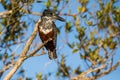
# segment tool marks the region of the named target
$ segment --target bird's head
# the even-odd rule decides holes
[[[56,20],[64,21],[65,23],[65,19],[64,19],[57,14],[55,13],[56,12],[49,9],[46,9],[43,11],[42,18],[48,18],[48,19],[53,21]]]

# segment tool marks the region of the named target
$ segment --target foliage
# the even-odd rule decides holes
[[[34,26],[37,20],[35,19],[30,18],[30,16],[39,18],[40,13],[34,12],[34,5],[38,3],[41,8],[43,5],[47,8],[50,8],[56,10],[59,15],[61,15],[65,16],[66,20],[66,21],[65,25],[62,25],[66,34],[70,35],[74,35],[73,41],[71,42],[72,37],[65,42],[67,43],[61,43],[66,45],[69,47],[68,51],[72,51],[70,52],[74,54],[69,54],[70,56],[73,55],[79,54],[79,58],[87,65],[88,69],[84,70],[81,69],[81,65],[72,70],[72,66],[67,64],[66,60],[68,59],[65,55],[66,53],[61,55],[63,56],[57,62],[58,66],[58,70],[56,72],[56,77],[60,78],[61,79],[74,79],[72,80],[80,79],[82,80],[81,75],[85,74],[85,78],[90,78],[88,79],[94,80],[103,76],[104,76],[117,68],[120,63],[119,60],[118,60],[114,62],[115,57],[114,57],[119,49],[120,39],[120,7],[116,4],[120,3],[119,0],[96,0],[92,1],[88,0],[76,0],[74,5],[70,2],[73,0],[49,0],[45,1],[37,0],[36,1],[32,0],[1,0],[1,4],[3,8],[7,13],[2,14],[2,12],[1,11],[0,18],[0,61],[2,61],[3,65],[1,70],[0,71],[0,77],[2,77],[3,73],[11,67],[11,65],[14,66],[14,62],[21,56],[14,51],[13,47],[17,47],[23,43],[24,45],[26,41],[29,37],[25,34],[30,31],[29,30],[31,24]],[[42,80],[47,80],[52,74],[53,73],[45,74],[40,73],[36,74],[36,79],[39,80],[44,79]],[[25,70],[21,68],[18,73],[20,77],[16,78],[19,80],[22,80],[23,78],[27,80],[31,80],[33,78],[26,77],[24,71],[25,73]],[[77,2],[78,5],[76,9],[71,8],[71,3],[73,7]],[[62,33],[61,28],[57,28],[60,36]],[[31,45],[32,47],[36,47],[36,43],[32,43]],[[30,49],[28,50],[32,52],[32,48],[28,48]],[[76,77],[75,78],[71,75],[75,75]],[[88,74],[92,74],[93,75],[88,75]],[[32,57],[34,56],[33,54]],[[73,59],[76,57],[72,58]]]

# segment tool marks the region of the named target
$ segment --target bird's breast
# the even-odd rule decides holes
[[[52,29],[44,29],[41,27],[39,27],[39,33],[40,37],[43,42],[46,41],[51,38],[53,39],[54,37],[54,30]]]
[[[48,28],[48,29],[43,27],[39,27],[39,31],[45,34],[46,34],[50,33],[53,29],[52,28]]]

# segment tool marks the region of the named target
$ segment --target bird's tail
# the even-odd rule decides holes
[[[52,51],[48,50],[48,54],[50,59],[53,60],[51,59],[56,59],[57,57],[56,50]]]

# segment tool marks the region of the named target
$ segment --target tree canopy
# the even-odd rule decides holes
[[[108,74],[111,74],[114,70],[118,70],[120,63],[120,5],[119,7],[120,1],[118,0],[0,0],[0,67],[0,78],[6,80],[14,79],[21,80],[25,79],[26,80],[30,80],[35,79],[40,80],[47,80],[51,78],[51,76],[56,80],[93,80],[100,79]],[[49,8],[56,11],[56,13],[63,17],[67,21],[65,22],[54,21],[57,26],[57,52],[58,56],[57,60],[50,61],[48,57],[47,50],[44,49],[44,45],[48,42],[42,43],[38,34],[37,36],[39,22],[41,22],[41,16],[44,9]],[[34,78],[32,77],[26,76],[26,69],[24,69],[25,62],[29,59],[33,60],[34,64],[38,64],[34,62],[35,57],[40,59],[40,66],[33,67],[39,71],[35,74]],[[44,68],[41,66],[43,64],[45,69],[50,68],[46,70],[40,71],[39,68],[42,69]],[[53,65],[50,67],[48,65],[49,64]],[[32,64],[29,66],[33,66]],[[32,62],[27,62],[30,63]],[[35,70],[30,70],[33,71]]]

